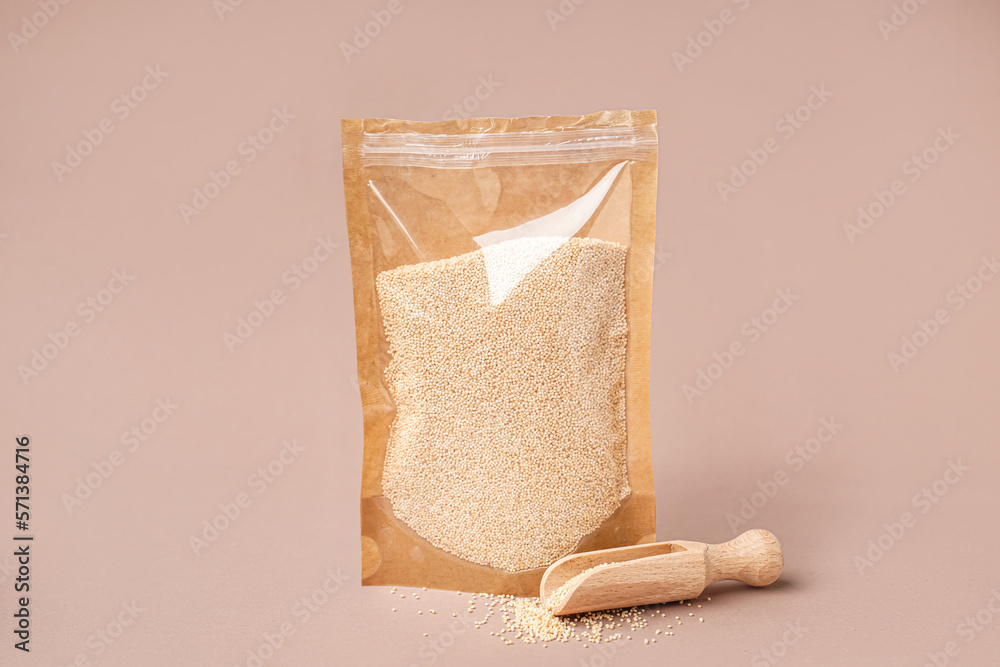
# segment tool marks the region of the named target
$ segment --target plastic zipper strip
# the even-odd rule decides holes
[[[510,165],[572,163],[617,159],[626,160],[646,158],[657,150],[657,139],[654,129],[646,127],[609,126],[524,132],[461,134],[388,133],[364,133],[360,150],[362,165],[378,165],[417,166],[443,168],[467,168]]]

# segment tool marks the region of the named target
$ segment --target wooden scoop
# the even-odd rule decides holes
[[[580,553],[565,557],[552,564],[543,575],[540,592],[543,603],[549,603],[551,595],[569,582],[571,587],[555,596],[553,614],[563,615],[697,598],[707,585],[720,580],[737,580],[753,586],[765,586],[777,580],[783,567],[783,553],[779,542],[769,531],[754,528],[725,543],[713,545],[687,541],[664,542]],[[581,575],[577,581],[570,582],[576,575]],[[600,567],[584,574],[587,569]]]

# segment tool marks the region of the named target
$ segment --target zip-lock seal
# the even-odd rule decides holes
[[[636,160],[649,158],[657,152],[657,138],[655,130],[649,127],[610,126],[606,127],[571,128],[557,131],[542,131],[464,134],[385,133],[363,133],[359,151],[362,166],[405,165],[438,168],[468,169],[477,167],[588,162],[602,160]]]

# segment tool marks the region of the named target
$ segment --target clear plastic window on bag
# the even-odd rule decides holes
[[[352,254],[360,384],[365,418],[365,450],[362,489],[363,582],[514,594],[535,594],[544,567],[569,553],[654,540],[655,524],[648,430],[648,343],[655,209],[656,137],[654,112],[614,111],[575,117],[480,119],[426,123],[386,120],[344,121],[345,189]]]

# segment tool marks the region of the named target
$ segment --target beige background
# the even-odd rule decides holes
[[[660,537],[722,542],[735,534],[727,518],[776,474],[782,481],[747,523],[775,531],[788,551],[785,576],[768,590],[724,587],[705,608],[705,621],[653,646],[619,645],[608,665],[759,664],[792,622],[806,629],[778,665],[923,664],[955,641],[949,665],[990,665],[1000,649],[1000,616],[984,610],[1000,584],[997,464],[1000,280],[975,283],[982,260],[1000,252],[996,190],[1000,107],[1000,5],[983,0],[902,4],[915,13],[885,39],[878,22],[893,20],[893,2],[606,2],[559,2],[453,3],[413,0],[348,63],[340,47],[389,3],[241,2],[222,15],[211,0],[159,3],[7,0],[1,4],[0,325],[2,363],[0,504],[12,511],[14,437],[32,437],[32,653],[14,652],[12,547],[0,546],[0,664],[245,665],[263,637],[285,626],[294,632],[265,665],[600,664],[580,646],[502,646],[484,631],[460,633],[442,654],[428,649],[448,625],[392,602],[386,590],[359,587],[358,495],[361,431],[339,153],[340,117],[442,118],[457,103],[477,115],[574,114],[609,108],[656,108],[660,119],[659,229],[652,360],[653,441]],[[898,178],[896,201],[852,245],[843,227]],[[239,172],[189,224],[178,209],[232,160]],[[940,308],[947,320],[911,360],[894,370],[889,357]],[[726,202],[717,187],[754,149],[778,149]],[[283,300],[241,345],[224,338],[276,289]],[[241,515],[196,554],[188,539],[239,498]],[[673,57],[727,9],[729,22],[681,72]],[[294,115],[253,160],[240,143],[272,121],[274,107]],[[833,93],[792,134],[781,119],[808,100],[813,86]],[[102,141],[59,181],[53,166],[87,133]],[[753,342],[754,317],[768,317],[776,290],[789,290],[798,300]],[[67,510],[66,497],[111,458],[120,463],[85,500]],[[825,417],[843,426],[808,462],[795,458]],[[718,378],[690,402],[682,390],[702,369]],[[736,341],[746,350],[720,375],[710,364]],[[121,617],[131,624],[109,645],[93,637]],[[880,541],[892,548],[861,573],[857,561]],[[36,350],[52,357],[36,376],[21,377]],[[428,605],[461,611],[453,596],[427,593]],[[885,531],[906,512],[914,518],[897,539]],[[937,156],[934,137],[949,128],[957,137]],[[977,295],[965,303],[951,291],[970,279]],[[910,157],[926,150],[935,163],[916,173]],[[119,100],[147,77],[134,110]],[[315,271],[296,290],[291,271],[301,264]],[[13,515],[0,522],[1,544],[12,545]],[[304,621],[300,599],[326,599]],[[945,482],[949,460],[969,469]],[[980,612],[979,632],[958,625]],[[146,439],[120,438],[134,426]],[[269,463],[279,476],[255,477]],[[177,404],[167,416],[156,400]]]

